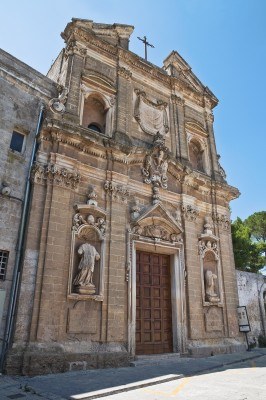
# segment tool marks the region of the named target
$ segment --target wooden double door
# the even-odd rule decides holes
[[[166,255],[143,252],[137,252],[136,259],[136,354],[153,354],[168,353],[173,351],[172,322],[171,291],[170,256]]]

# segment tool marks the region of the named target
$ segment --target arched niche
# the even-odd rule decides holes
[[[201,145],[197,140],[193,139],[189,142],[188,148],[189,158],[189,159],[193,169],[194,169],[201,172],[205,172],[204,163],[204,150],[203,150]]]
[[[77,212],[74,216],[73,221],[72,234],[71,255],[69,275],[68,294],[68,298],[79,300],[92,300],[103,301],[103,280],[105,248],[105,212],[97,206],[85,205],[75,206]]]
[[[107,110],[104,102],[100,95],[95,93],[88,96],[84,101],[83,113],[82,120],[82,126],[96,131],[101,133],[105,133],[106,123],[106,114]]]
[[[208,148],[207,139],[207,135],[205,131],[201,130],[195,128],[194,123],[193,125],[186,123],[187,143],[189,160],[193,169],[203,173],[210,174],[211,169]]]
[[[222,306],[222,287],[221,269],[219,253],[218,244],[218,238],[211,234],[202,234],[199,239],[199,244],[200,266],[201,270],[202,292],[202,300],[204,306],[217,305]]]
[[[114,109],[114,95],[106,94],[101,90],[97,90],[90,88],[82,83],[81,88],[82,95],[80,116],[80,124],[84,127],[106,135],[111,136],[113,127]]]

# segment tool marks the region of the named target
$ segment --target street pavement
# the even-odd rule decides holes
[[[228,354],[202,358],[186,358],[174,356],[166,357],[156,357],[142,358],[130,367],[69,372],[58,374],[52,374],[32,377],[10,376],[0,375],[0,400],[14,399],[31,400],[64,400],[69,398],[82,400],[96,398],[96,391],[107,389],[105,393],[97,394],[97,398],[115,400],[130,400],[134,398],[152,400],[158,399],[163,400],[170,397],[181,399],[210,399],[255,400],[266,399],[266,349],[256,349],[249,352]],[[153,382],[143,382],[151,379]],[[117,386],[123,387],[116,390]],[[211,397],[207,397],[209,392]]]

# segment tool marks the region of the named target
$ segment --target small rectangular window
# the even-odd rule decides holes
[[[10,149],[21,153],[23,149],[24,138],[25,136],[19,132],[13,131],[10,145]]]
[[[8,260],[9,252],[4,250],[0,250],[0,280],[5,280],[7,266]]]

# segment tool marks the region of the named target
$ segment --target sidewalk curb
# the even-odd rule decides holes
[[[261,353],[260,354],[254,355],[250,357],[243,357],[237,360],[230,361],[226,362],[221,362],[220,365],[213,366],[211,367],[207,367],[206,369],[202,369],[197,372],[194,371],[191,375],[189,374],[185,375],[188,376],[192,376],[196,374],[200,374],[200,372],[201,370],[203,375],[204,374],[209,371],[215,370],[225,366],[243,362],[255,359],[263,356],[266,354]]]
[[[75,400],[90,400],[98,398],[116,394],[133,390],[150,386],[171,381],[180,379],[185,376],[181,374],[177,375],[172,374],[161,377],[140,381],[125,385],[113,387],[106,389],[85,393],[78,395],[73,395],[68,399]]]

